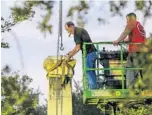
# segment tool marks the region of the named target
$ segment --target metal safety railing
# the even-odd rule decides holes
[[[116,67],[112,68],[111,67],[107,68],[100,68],[99,65],[99,60],[97,59],[96,67],[97,68],[87,68],[86,63],[86,56],[87,58],[86,47],[87,45],[94,44],[96,47],[97,51],[99,51],[99,45],[113,45],[113,42],[95,42],[93,43],[83,43],[83,50],[82,59],[83,57],[82,61],[83,65],[82,63],[83,73],[83,89],[85,90],[89,90],[88,84],[88,80],[87,77],[86,72],[90,70],[95,70],[97,74],[98,77],[99,73],[99,70],[103,70],[103,71],[107,70],[111,71],[112,70],[121,70],[121,75],[122,81],[121,79],[122,85],[122,89],[125,89],[125,71],[128,70],[141,70],[144,68],[136,67],[126,68],[124,65],[124,61],[127,61],[123,59],[124,48],[123,45],[127,45],[127,43],[123,43],[123,42],[118,44],[119,48],[120,47],[119,51],[120,49],[120,67]],[[99,58],[99,54],[97,52],[97,57],[98,59]],[[140,43],[130,43],[133,44],[142,44]]]

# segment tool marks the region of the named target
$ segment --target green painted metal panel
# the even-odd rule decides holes
[[[129,89],[125,89],[125,77],[124,79],[125,71],[128,70],[134,70],[145,69],[143,68],[125,68],[123,64],[127,62],[123,59],[123,45],[127,43],[120,43],[120,65],[119,67],[109,68],[99,68],[99,61],[97,61],[97,68],[87,68],[86,65],[86,45],[91,44],[95,44],[96,48],[99,49],[99,45],[106,44],[113,44],[113,42],[95,42],[93,43],[84,43],[83,46],[83,56],[82,54],[83,62],[83,103],[90,104],[96,104],[100,102],[103,102],[104,100],[119,101],[123,99],[127,100],[134,100],[139,99],[139,96],[141,99],[148,98],[152,98],[152,90],[148,90],[140,91],[140,93],[136,94],[134,90],[130,91]],[[99,75],[99,70],[121,70],[121,78],[122,88],[120,89],[102,89],[90,90],[88,86],[88,81],[86,75],[86,71],[88,70],[95,70],[97,71],[97,75]],[[137,43],[135,44],[140,44],[138,43]]]

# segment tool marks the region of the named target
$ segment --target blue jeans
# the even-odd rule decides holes
[[[92,89],[96,89],[97,87],[96,79],[96,75],[95,70],[89,70],[85,73],[87,74],[88,82],[91,90]],[[87,53],[86,63],[86,67],[89,68],[95,68],[95,61],[97,56],[96,52],[92,52],[88,54]]]

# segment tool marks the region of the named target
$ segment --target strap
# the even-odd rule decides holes
[[[49,71],[53,71],[54,70],[59,66],[62,64],[62,59],[61,61],[57,61],[57,63],[55,67],[49,70]]]

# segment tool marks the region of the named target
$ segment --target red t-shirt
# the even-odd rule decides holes
[[[140,23],[141,22],[135,21],[137,22],[133,21],[135,22],[129,22],[126,27],[126,29],[130,30],[131,32],[129,34],[129,38],[131,43],[141,43],[141,44],[129,44],[129,47],[128,51],[131,52],[139,52],[142,44],[143,42],[144,43],[146,39],[146,35],[145,31],[143,27]]]

